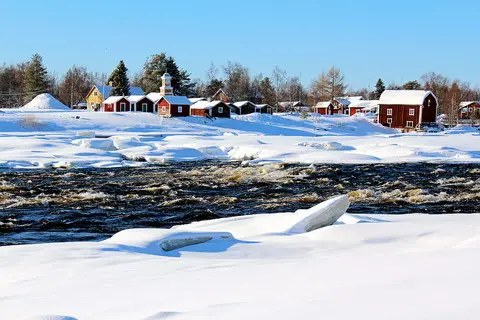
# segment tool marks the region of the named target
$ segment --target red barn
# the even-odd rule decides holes
[[[335,107],[331,101],[327,101],[325,102],[318,102],[313,108],[313,112],[323,115],[329,115],[338,114],[338,108],[335,108]]]
[[[187,97],[183,96],[164,96],[160,98],[157,104],[158,114],[165,117],[181,117],[190,115],[190,107],[191,103]]]
[[[221,101],[206,101],[200,100],[190,106],[190,111],[192,116],[214,117],[225,118],[230,118],[230,109],[228,105]]]
[[[379,101],[379,116],[378,120],[382,125],[394,128],[398,128],[407,131],[413,130],[418,124],[435,122],[437,113],[438,101],[436,96],[431,91],[417,90],[385,90],[382,94]]]
[[[461,102],[460,105],[458,117],[460,120],[471,119],[473,115],[478,115],[480,112],[480,102],[478,101],[470,101],[468,102]]]
[[[104,101],[103,102],[103,111],[106,112],[125,112],[130,111],[130,103],[128,99],[126,97],[122,96],[111,96]]]

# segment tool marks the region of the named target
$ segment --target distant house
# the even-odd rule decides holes
[[[220,88],[212,97],[212,100],[216,101],[219,100],[225,103],[229,103],[230,102],[230,98],[228,94],[226,93],[224,89]]]
[[[466,102],[461,102],[459,106],[458,118],[461,120],[470,119],[475,115],[479,115],[480,113],[480,101],[470,101]]]
[[[73,104],[72,109],[82,110],[86,110],[88,106],[88,104],[86,103],[79,103],[74,105]]]
[[[104,101],[103,102],[103,108],[102,108],[104,112],[125,112],[130,111],[130,102],[126,97],[122,96],[111,96]]]
[[[128,97],[127,98],[127,99],[130,103],[130,111],[143,112],[147,112],[154,113],[156,110],[154,102],[147,97],[148,96],[140,95],[132,95]]]
[[[255,112],[259,113],[272,114],[273,114],[273,107],[268,104],[256,104],[256,108]]]
[[[192,104],[194,104],[199,101],[205,101],[208,99],[201,97],[197,97],[193,98],[188,98]]]
[[[190,106],[190,115],[194,116],[213,117],[226,118],[230,118],[230,109],[228,105],[221,101],[212,101],[200,100]]]
[[[243,115],[252,113],[256,112],[256,105],[253,103],[249,101],[239,101],[241,102],[236,102],[232,104],[230,104],[230,111],[239,115]]]
[[[352,116],[358,113],[375,113],[378,106],[378,100],[358,100],[351,102],[351,103],[348,108],[349,108],[349,115]]]
[[[107,86],[103,86],[95,85],[89,92],[86,97],[87,107],[88,110],[97,111],[101,111],[102,103],[111,96],[111,90],[115,88],[115,87],[111,85]],[[139,87],[130,87],[130,95],[143,95],[143,89]]]
[[[282,101],[284,102],[279,102],[277,105],[278,111],[283,112],[289,112],[294,111],[298,112],[305,111],[310,111],[310,108],[301,101]]]
[[[334,106],[338,111],[337,113],[340,114],[348,114],[348,108],[351,103],[347,98],[334,98],[332,102]]]
[[[170,117],[182,117],[190,115],[190,107],[192,104],[188,98],[184,96],[177,96],[173,95],[173,89],[171,86],[171,76],[166,72],[162,77],[162,85],[160,88],[160,93],[161,97],[156,104],[159,116]]]
[[[255,104],[263,104],[263,99],[264,101],[265,97],[260,91],[257,91],[248,99]]]
[[[313,108],[313,112],[323,115],[330,115],[337,114],[338,112],[338,108],[335,108],[335,107],[331,101],[328,101],[324,102],[318,102]]]
[[[435,122],[437,113],[438,101],[436,96],[431,91],[417,90],[385,90],[382,94],[378,103],[379,107],[378,115],[379,114],[378,122],[385,126],[402,129],[406,131],[412,130],[420,123]]]

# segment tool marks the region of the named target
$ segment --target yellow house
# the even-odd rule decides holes
[[[114,86],[104,86],[94,85],[86,97],[87,106],[87,110],[94,111],[102,111],[102,102],[106,100],[110,95],[110,93]],[[142,88],[138,87],[130,87],[130,95],[143,95],[144,93]]]

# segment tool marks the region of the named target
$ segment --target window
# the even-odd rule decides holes
[[[148,110],[147,111],[148,108],[147,103],[142,103],[142,112],[147,112]]]
[[[166,107],[164,106],[162,106],[162,112],[165,113],[166,113]]]
[[[431,105],[431,100],[428,100],[428,107],[432,106]]]
[[[178,112],[181,113],[182,113],[183,110],[182,106],[178,106]]]
[[[95,90],[94,92],[94,96],[97,96],[97,92]]]
[[[387,108],[387,115],[392,115],[393,113],[393,109],[389,108],[388,110]]]
[[[415,114],[415,109],[409,109],[409,116],[414,116]]]
[[[218,109],[218,113],[223,113],[223,107],[219,107]]]
[[[407,121],[406,123],[406,127],[409,128],[413,128],[413,121]]]
[[[120,112],[124,112],[126,107],[126,105],[123,101],[121,104],[120,102]]]
[[[387,118],[387,124],[392,124],[392,118]]]

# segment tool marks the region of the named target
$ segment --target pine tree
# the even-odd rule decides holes
[[[379,78],[376,83],[375,88],[374,94],[375,100],[379,100],[381,95],[385,90],[385,86],[384,83],[381,78]]]
[[[110,93],[111,95],[122,96],[126,96],[130,95],[130,87],[129,80],[127,74],[128,69],[126,67],[122,59],[117,67],[114,71],[113,71],[108,80],[108,83],[113,82],[114,86]]]
[[[418,81],[414,80],[413,81],[409,81],[405,83],[402,87],[406,90],[416,90],[421,89],[422,86],[421,85]]]
[[[28,66],[25,71],[24,80],[24,84],[25,100],[28,101],[32,99],[37,95],[48,91],[49,81],[47,69],[43,65],[42,57],[38,54],[34,54],[31,59]]]
[[[141,78],[142,88],[147,92],[158,92],[162,84],[161,77],[164,73],[168,72],[172,77],[172,86],[175,95],[191,96],[195,94],[195,83],[190,81],[190,74],[185,70],[179,68],[173,57],[169,56],[167,57],[165,53],[152,55],[146,62],[143,67],[143,72]]]

